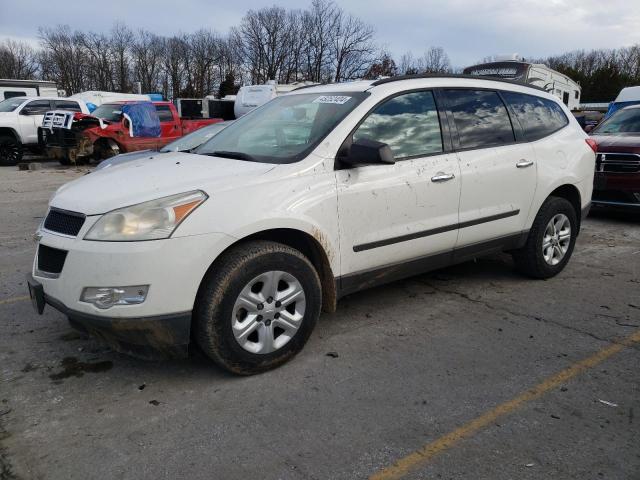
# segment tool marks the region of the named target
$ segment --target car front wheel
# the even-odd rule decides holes
[[[0,137],[0,166],[14,166],[22,159],[23,153],[22,144],[12,136],[4,135]]]
[[[205,277],[199,290],[194,311],[194,327],[198,344],[207,355],[225,369],[235,374],[250,375],[274,368],[284,363],[301,350],[312,332],[320,313],[322,301],[320,281],[318,275],[311,262],[297,250],[276,242],[264,241],[253,241],[233,248],[224,254],[212,267]]]

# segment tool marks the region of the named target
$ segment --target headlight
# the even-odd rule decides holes
[[[169,238],[181,222],[196,208],[208,198],[203,191],[193,191],[185,193],[174,195],[115,210],[105,214],[94,224],[85,236],[85,240],[110,241],[133,241],[162,239]]]

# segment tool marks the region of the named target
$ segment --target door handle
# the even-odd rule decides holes
[[[522,159],[516,163],[516,167],[519,168],[527,168],[533,165],[535,163],[532,161],[530,161]]]
[[[431,177],[431,181],[434,182],[443,182],[451,180],[455,178],[455,175],[451,173],[447,174],[448,173],[438,172],[435,176]]]

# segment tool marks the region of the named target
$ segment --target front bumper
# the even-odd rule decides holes
[[[626,173],[596,172],[594,179],[594,188],[592,198],[592,203],[595,208],[605,208],[623,210],[640,211],[640,173]]]
[[[67,316],[72,327],[101,339],[115,350],[119,352],[147,359],[153,359],[170,357],[175,358],[187,357],[190,338],[191,311],[177,314],[146,317],[108,317],[89,314],[70,309],[58,300],[46,294],[41,284],[29,274],[28,281],[30,294],[36,310],[41,314],[45,304],[49,305]]]
[[[29,279],[30,293],[42,291],[43,305],[48,304],[68,316],[72,326],[103,339],[118,351],[148,358],[186,355],[190,336],[191,314],[199,286],[208,268],[221,252],[235,240],[222,232],[142,242],[104,242],[86,241],[82,239],[96,219],[89,216],[77,237],[55,234],[46,230],[41,230],[40,246],[66,251],[61,272],[53,276],[39,270],[39,260],[37,252]],[[144,303],[133,305],[117,305],[107,309],[99,309],[95,305],[79,301],[84,287],[108,287],[130,285],[150,285]]]

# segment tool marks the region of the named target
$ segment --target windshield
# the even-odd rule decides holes
[[[365,92],[349,92],[345,93],[313,93],[285,95],[272,100],[242,117],[193,152],[196,153],[268,163],[290,163],[300,160],[309,152],[352,110],[369,94]]]
[[[175,141],[168,144],[161,149],[160,152],[184,152],[192,150],[207,141],[222,130],[231,124],[233,122],[221,122],[201,128]]]
[[[111,122],[119,122],[122,117],[121,104],[103,104],[94,110],[91,115],[104,120]]]
[[[21,104],[25,102],[25,97],[14,97],[16,98],[11,98],[4,100],[0,102],[0,112],[11,112],[17,109]]]
[[[613,134],[640,134],[640,108],[630,108],[628,109],[620,110],[616,112],[590,133],[594,134],[602,135]]]

